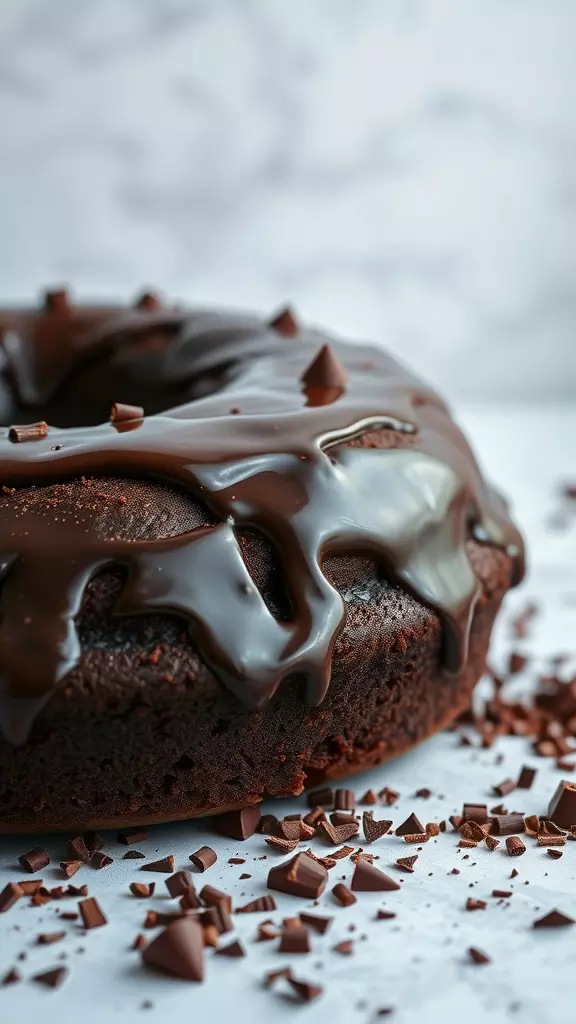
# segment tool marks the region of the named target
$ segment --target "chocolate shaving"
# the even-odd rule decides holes
[[[203,846],[194,853],[189,856],[189,860],[191,861],[198,871],[202,873],[213,865],[217,860],[217,856],[215,852],[211,847]]]
[[[123,423],[136,420],[142,420],[144,416],[144,410],[142,407],[120,403],[114,403],[111,408],[110,415],[110,421],[112,424]]]
[[[98,851],[93,854],[91,859],[91,863],[94,868],[99,870],[104,868],[108,866],[113,863],[113,858],[107,855],[100,851]]]
[[[415,869],[415,864],[418,859],[418,855],[413,855],[413,856],[398,858],[396,861],[396,866],[410,873],[413,873]]]
[[[509,836],[506,840],[506,847],[508,855],[514,857],[522,855],[526,852],[526,847],[522,840],[517,836]]]
[[[357,822],[336,826],[331,825],[328,821],[322,821],[319,825],[316,831],[316,836],[329,845],[337,846],[346,841],[359,832],[359,826]]]
[[[269,836],[264,839],[267,845],[280,854],[286,854],[295,850],[299,843],[298,839],[291,840],[283,838],[278,838]]]
[[[42,869],[50,863],[50,859],[48,853],[41,848],[35,848],[17,858],[20,864],[30,874]]]
[[[48,431],[48,426],[46,422],[42,421],[32,424],[17,426],[11,426],[8,433],[8,439],[14,443],[22,443],[40,440],[46,438]]]

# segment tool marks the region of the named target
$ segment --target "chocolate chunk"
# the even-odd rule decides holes
[[[37,880],[23,880],[18,883],[24,895],[32,895],[39,890],[43,888],[43,882],[42,878]]]
[[[318,934],[322,935],[326,933],[332,923],[333,919],[332,917],[321,917],[305,913],[300,913],[300,918],[303,924],[304,924]]]
[[[0,981],[0,986],[6,986],[17,982],[21,980],[21,976],[19,972],[16,968],[10,968]]]
[[[44,299],[43,306],[45,313],[56,313],[64,315],[70,312],[70,302],[67,290],[63,288],[59,289],[54,289],[46,290],[44,294]]]
[[[74,839],[70,840],[66,843],[66,861],[81,861],[87,863],[90,859],[90,854],[82,836],[79,836]]]
[[[158,872],[171,874],[174,870],[174,857],[171,855],[154,862],[141,866],[140,870]]]
[[[182,870],[175,873],[169,878],[165,880],[166,887],[171,897],[176,898],[184,895],[193,884],[191,872]]]
[[[493,792],[497,795],[502,796],[506,796],[517,788],[517,784],[514,780],[510,779],[505,779],[500,783],[493,786]]]
[[[238,958],[246,956],[245,951],[239,940],[235,940],[227,945],[216,950],[216,955],[224,956],[234,958]]]
[[[519,673],[527,666],[528,661],[527,657],[516,651],[510,652],[508,667],[508,671],[511,676]]]
[[[334,796],[334,810],[355,811],[355,795],[353,791],[349,789],[336,789]]]
[[[129,885],[130,892],[137,898],[148,898],[153,894],[155,887],[155,883],[147,884],[138,882],[134,882]]]
[[[74,921],[78,919],[79,915],[75,912],[70,912],[66,911],[61,913],[59,919],[61,920]]]
[[[334,803],[334,796],[333,791],[329,788],[325,788],[320,790],[309,793],[307,797],[309,807],[313,808],[320,807],[333,807]]]
[[[265,977],[263,983],[265,988],[271,988],[275,982],[282,979],[285,980],[293,976],[290,968],[283,968],[281,969],[269,972]]]
[[[145,831],[123,831],[118,834],[117,841],[125,845],[132,845],[146,841],[149,837]]]
[[[171,923],[151,942],[142,950],[142,959],[145,965],[189,981],[202,982],[204,975],[204,938],[202,928],[194,917],[186,916]]]
[[[204,947],[209,947],[216,948],[218,943],[218,929],[213,925],[208,925],[202,924],[203,941]]]
[[[217,860],[217,856],[215,852],[211,847],[203,846],[196,851],[196,852],[189,856],[189,860],[191,861],[198,871],[202,873],[212,866]]]
[[[488,956],[478,949],[471,946],[468,950],[468,955],[470,959],[474,964],[479,965],[490,963],[490,959]]]
[[[84,926],[87,930],[107,924],[107,920],[95,898],[87,898],[79,902],[78,906],[83,922]]]
[[[519,813],[514,813],[506,815],[497,815],[491,818],[492,827],[494,832],[499,835],[506,835],[522,833],[525,831],[525,827],[523,815]]]
[[[77,886],[69,884],[66,890],[66,894],[70,896],[88,896],[88,889],[87,885]]]
[[[550,802],[548,810],[548,817],[557,825],[567,828],[576,823],[576,785],[566,780],[562,780],[558,785],[556,790]]]
[[[186,889],[179,901],[180,905],[183,910],[196,909],[200,906],[199,900],[194,885],[190,884]]]
[[[312,838],[315,834],[315,826],[312,826],[303,820],[298,823],[299,825],[299,836],[300,840],[306,840]]]
[[[396,913],[379,909],[376,914],[376,920],[388,920],[396,917]]]
[[[144,415],[144,409],[139,406],[130,405],[116,402],[112,405],[110,413],[110,421],[112,424],[129,422],[130,421],[143,419]]]
[[[256,941],[268,941],[277,938],[279,934],[278,930],[271,920],[259,923],[258,927]]]
[[[310,952],[309,931],[303,924],[297,927],[283,928],[278,949],[279,953],[292,954],[304,954]]]
[[[344,810],[339,810],[331,813],[330,816],[330,822],[333,826],[338,827],[342,825],[356,824],[355,814]]]
[[[335,899],[344,907],[349,906],[357,902],[357,898],[350,890],[347,886],[342,883],[338,883],[332,888],[332,893]]]
[[[497,849],[500,844],[499,840],[498,840],[491,835],[487,834],[484,839],[484,843],[489,851],[492,852]]]
[[[276,910],[276,903],[273,897],[267,894],[266,895],[256,899],[243,906],[236,909],[236,913],[246,913],[267,911],[268,912]]]
[[[299,843],[299,839],[288,840],[290,839],[271,837],[266,837],[265,841],[272,849],[281,854],[286,854],[294,851]]]
[[[396,828],[395,833],[398,836],[426,833],[424,827],[416,815],[413,812],[403,823]]]
[[[300,820],[279,820],[277,826],[278,831],[283,839],[290,841],[294,841],[298,842],[300,838]]]
[[[353,823],[335,826],[326,821],[322,821],[319,825],[316,831],[316,836],[329,845],[337,846],[346,841],[359,832],[359,825],[355,820]]]
[[[28,873],[33,873],[45,867],[50,863],[50,859],[48,853],[41,848],[35,848],[17,858],[20,864]]]
[[[373,805],[377,804],[378,800],[376,793],[372,790],[367,790],[360,799],[359,802],[362,805]]]
[[[525,766],[523,766],[520,773],[517,783],[517,788],[526,789],[530,789],[536,775],[536,769]]]
[[[98,851],[93,854],[91,859],[91,863],[94,868],[99,870],[104,868],[108,866],[113,862],[113,858],[100,851]]]
[[[541,826],[540,818],[536,815],[524,816],[524,821],[525,831],[529,836],[533,837],[537,836],[540,830]]]
[[[492,892],[492,896],[498,898],[505,898],[503,899],[509,898],[513,895],[511,891],[494,889]]]
[[[216,928],[218,935],[232,931],[233,926],[229,913],[230,908],[224,903],[220,903],[207,907],[200,915],[200,919],[203,926],[212,926]]]
[[[81,860],[69,860],[60,862],[60,867],[66,876],[68,878],[73,877],[78,871],[82,866],[84,862]]]
[[[506,840],[506,848],[509,856],[520,856],[526,852],[526,847],[522,840],[517,836],[509,836]]]
[[[484,824],[488,819],[487,805],[467,803],[463,805],[463,809],[462,816],[463,820],[473,820],[480,824]]]
[[[4,912],[10,909],[24,893],[22,887],[17,883],[8,883],[0,893],[0,913]]]
[[[290,860],[274,867],[269,871],[267,883],[269,888],[282,892],[309,899],[317,899],[324,890],[328,880],[328,874],[325,867],[303,853],[298,853]]]
[[[278,820],[277,816],[270,814],[261,815],[256,831],[259,834],[270,835],[272,836],[277,834],[277,830]]]
[[[448,819],[454,830],[458,831],[463,821],[462,816],[456,815],[451,815]]]
[[[459,829],[460,834],[463,839],[472,840],[477,843],[484,840],[487,833],[477,822],[471,820],[469,821],[463,821]]]
[[[391,806],[397,801],[400,795],[399,793],[387,787],[382,788],[378,793],[379,798],[388,805]]]
[[[548,848],[547,851],[548,856],[554,859],[560,859],[563,855],[563,851],[555,848]]]
[[[376,822],[370,812],[363,812],[362,819],[362,827],[366,843],[371,843],[379,839],[388,832],[392,825],[392,820],[383,819]]]
[[[575,924],[573,919],[559,911],[553,910],[539,919],[533,922],[533,928],[544,928],[563,927]]]
[[[41,421],[36,423],[19,426],[11,426],[8,433],[8,439],[14,443],[20,443],[40,440],[46,438],[48,431],[47,422]]]
[[[315,388],[343,391],[346,387],[347,377],[344,367],[329,344],[324,344],[319,350],[302,374],[300,380],[305,387],[310,389]]]
[[[429,837],[434,837],[440,834],[441,830],[442,832],[441,825],[442,823],[431,822],[426,824],[425,829],[426,832]]]
[[[157,296],[150,292],[143,292],[134,303],[135,308],[140,311],[156,311],[161,308],[161,302]]]
[[[245,863],[246,863],[246,859],[241,857],[232,857],[228,859],[228,863],[234,865],[241,865]]]
[[[351,940],[343,940],[335,945],[332,950],[342,955],[351,955],[353,951],[353,944]]]
[[[68,968],[60,966],[33,976],[32,979],[36,982],[50,988],[58,988],[66,978],[68,974]]]
[[[458,844],[458,848],[475,848],[479,845],[477,840],[469,840],[465,838],[461,838]]]
[[[471,897],[466,900],[465,908],[467,911],[471,911],[482,910],[486,909],[487,905],[486,901],[479,899],[471,898]]]
[[[292,977],[287,977],[287,981],[294,991],[296,995],[301,1002],[309,1003],[313,1001],[321,995],[323,991],[322,987],[302,980],[297,980]]]
[[[269,326],[280,334],[286,337],[294,337],[298,332],[298,325],[290,307],[285,307],[278,312],[269,322]]]
[[[260,811],[258,807],[252,805],[217,816],[213,819],[213,823],[216,829],[220,834],[239,841],[243,841],[251,837],[256,830],[260,819]]]
[[[232,907],[232,899],[230,895],[210,885],[205,885],[200,892],[199,897],[201,902],[207,906],[218,907],[224,909],[227,913],[231,913]]]
[[[396,861],[396,865],[402,870],[404,870],[410,873],[413,873],[415,868],[415,864],[418,859],[418,855],[413,855],[413,856],[398,858]]]
[[[90,858],[91,859],[95,853],[102,849],[104,845],[104,839],[97,833],[93,831],[88,831],[83,834],[82,837]]]
[[[351,882],[351,889],[354,891],[362,891],[369,892],[398,890],[400,886],[396,881],[387,875],[378,868],[363,858],[359,858],[356,863]]]
[[[62,940],[66,935],[66,931],[56,931],[54,932],[37,934],[37,944],[42,945],[49,945]]]
[[[140,859],[145,859],[145,854],[139,851],[133,850],[129,850],[124,854],[122,858],[123,860]]]

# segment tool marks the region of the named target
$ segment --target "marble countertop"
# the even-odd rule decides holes
[[[352,336],[383,341],[455,398],[573,396],[576,391],[576,259],[576,73],[574,61],[576,5],[570,0],[237,0],[4,0],[0,7],[0,300],[30,299],[44,283],[70,282],[79,294],[129,296],[146,284],[188,301],[270,309],[292,300],[302,316]]]
[[[466,1020],[467,1024],[543,1024],[573,1024],[573,982],[576,965],[575,929],[533,932],[532,922],[554,907],[576,918],[576,844],[568,843],[559,862],[531,843],[522,859],[511,860],[503,850],[457,851],[455,834],[448,832],[422,848],[415,873],[402,875],[393,866],[396,857],[415,852],[391,836],[378,842],[379,866],[404,879],[400,893],[361,894],[353,908],[338,908],[327,889],[316,912],[335,918],[325,937],[314,936],[311,955],[282,957],[271,943],[254,943],[257,922],[269,916],[276,920],[295,912],[295,900],[279,895],[277,913],[234,917],[235,929],[249,954],[243,961],[207,956],[207,980],[200,986],[147,973],[130,947],[148,908],[168,909],[162,874],[156,877],[158,893],[152,900],[137,900],[128,893],[128,884],[139,878],[138,862],[125,861],[113,834],[107,836],[107,849],[115,862],[104,871],[83,868],[74,880],[87,883],[109,918],[109,925],[82,935],[76,922],[62,922],[67,937],[51,947],[35,945],[36,933],[59,927],[54,904],[33,910],[21,904],[0,917],[0,975],[16,963],[24,980],[0,990],[0,1021],[10,1024],[41,1018],[45,1024],[71,1024],[118,1020],[128,1024],[144,1021],[179,1024],[202,1019],[248,1024],[260,1017],[277,1021],[305,1020],[308,1024],[373,1024],[381,1008],[394,1008],[393,1024]],[[529,686],[535,674],[559,651],[575,654],[576,600],[576,519],[568,531],[551,530],[547,525],[557,509],[558,482],[573,479],[576,414],[545,407],[530,411],[467,406],[460,415],[493,479],[506,486],[528,541],[530,572],[522,587],[510,595],[495,634],[490,660],[499,668],[510,647],[510,617],[535,596],[542,605],[533,636],[522,648],[532,659],[519,684]],[[459,747],[455,734],[441,733],[408,755],[353,780],[356,793],[386,785],[401,794],[390,814],[379,808],[377,817],[391,816],[397,825],[414,809],[427,822],[459,812],[464,801],[491,800],[491,787],[528,764],[539,770],[532,789],[514,794],[512,805],[528,813],[543,813],[561,776],[551,761],[537,758],[524,738],[500,739],[491,750]],[[188,855],[205,842],[217,849],[218,861],[202,879],[231,893],[236,905],[262,894],[272,855],[258,835],[242,845],[216,837],[205,822],[151,828],[143,849],[151,860],[172,852],[177,869],[189,867]],[[298,978],[317,981],[325,987],[323,996],[310,1006],[297,1008],[261,986],[264,973],[289,963]],[[36,842],[29,837],[13,837],[0,843],[0,887],[20,876],[16,857]],[[58,991],[43,990],[29,978],[58,964],[62,952],[71,974]],[[466,951],[471,945],[491,956],[491,964],[477,968],[467,961]],[[303,798],[271,804],[270,811],[288,813],[303,807]],[[340,956],[331,948],[345,937],[355,940],[351,958]],[[466,914],[464,907],[468,895],[488,901],[486,910]],[[48,836],[39,838],[58,861],[61,839]],[[375,921],[375,911],[382,906],[397,913],[395,920]],[[502,903],[491,896],[493,888],[513,891],[511,899]],[[351,874],[351,864],[345,860],[329,882]],[[58,867],[49,867],[43,874],[48,884],[57,885]],[[415,790],[424,786],[433,790],[429,800],[414,799]],[[244,866],[230,867],[227,858],[239,855],[247,859]],[[520,874],[510,881],[513,866]],[[244,870],[252,877],[240,882]]]

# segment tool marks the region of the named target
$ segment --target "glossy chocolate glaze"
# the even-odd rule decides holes
[[[345,618],[342,598],[322,574],[322,562],[327,552],[370,552],[386,575],[436,611],[444,626],[444,669],[454,672],[466,661],[468,630],[480,587],[465,553],[470,535],[507,549],[514,562],[516,582],[522,577],[522,543],[501,499],[483,480],[470,449],[439,397],[379,348],[339,343],[314,330],[299,329],[286,313],[271,323],[246,315],[164,309],[148,294],[132,309],[71,307],[64,292],[49,293],[44,310],[0,311],[4,356],[3,422],[57,421],[44,438],[16,443],[0,430],[0,482],[4,487],[43,486],[86,475],[155,479],[189,494],[208,508],[214,524],[162,540],[129,541],[95,536],[81,521],[44,518],[33,523],[3,513],[0,522],[0,726],[11,743],[24,742],[36,713],[80,657],[75,621],[86,587],[93,574],[111,564],[125,565],[129,577],[115,611],[119,615],[164,610],[185,617],[200,653],[222,682],[248,706],[262,708],[286,676],[305,677],[309,704],[321,703],[329,684],[332,646]],[[293,611],[291,621],[278,621],[267,607],[242,558],[234,529],[243,526],[261,530],[279,552]],[[384,451],[348,446],[340,442],[379,427],[415,433],[415,443],[408,448]],[[88,424],[114,401],[145,406],[145,418],[69,427],[70,417]]]

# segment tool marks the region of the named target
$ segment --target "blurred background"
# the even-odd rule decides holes
[[[41,286],[69,282],[77,296],[130,298],[145,285],[187,302],[227,304],[271,310],[289,300],[303,317],[347,334],[384,343],[439,384],[455,403],[471,399],[531,398],[565,400],[576,397],[576,2],[570,0],[83,0],[0,0],[0,301],[32,300]]]

